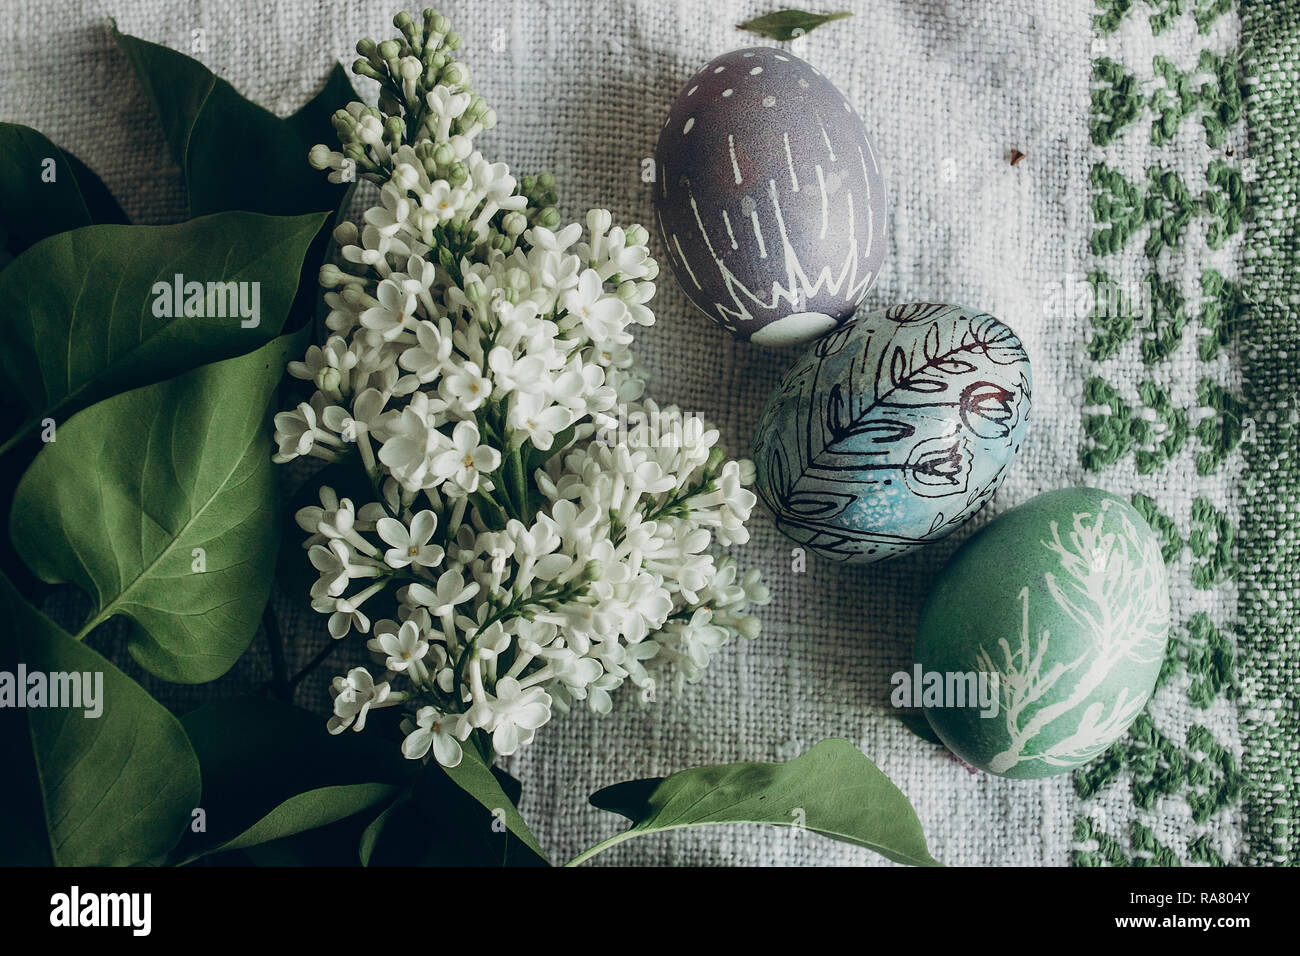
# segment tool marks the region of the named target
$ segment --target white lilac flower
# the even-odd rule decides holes
[[[403,755],[409,759],[423,759],[431,750],[439,764],[450,769],[458,766],[462,758],[461,742],[470,730],[463,715],[439,713],[434,707],[428,706],[419,709],[416,714],[415,726],[404,739],[401,748]]]
[[[608,210],[590,210],[581,222],[563,224],[551,196],[553,176],[520,177],[481,154],[474,140],[497,119],[473,90],[442,25],[427,23],[394,41],[393,56],[361,60],[385,87],[379,109],[354,102],[333,117],[342,148],[314,147],[307,159],[336,183],[352,172],[378,186],[378,200],[356,221],[333,229],[339,259],[320,268],[328,336],[288,369],[316,392],[275,416],[275,462],[311,456],[333,463],[349,498],[321,485],[320,502],[295,513],[308,558],[319,574],[309,593],[332,638],[360,643],[385,672],[379,680],[362,667],[334,680],[331,731],[363,726],[369,708],[394,705],[408,709],[403,754],[455,766],[471,733],[501,756],[525,746],[552,716],[579,701],[596,713],[608,713],[623,686],[642,700],[701,679],[710,660],[735,636],[753,637],[761,630],[752,610],[771,598],[755,571],[744,571],[718,548],[747,541],[746,523],[756,503],[751,462],[726,460],[718,431],[675,407],[648,400],[631,333],[654,323],[655,265],[644,226],[616,224]]]
[[[425,657],[429,650],[429,644],[424,638],[418,623],[413,620],[407,620],[395,632],[385,629],[385,633],[379,634],[377,625],[376,630],[377,636],[367,642],[367,647],[373,651],[385,655],[385,665],[388,670],[397,673],[402,673]]]
[[[600,276],[594,269],[588,269],[580,275],[577,288],[565,294],[564,306],[571,317],[581,325],[588,338],[597,342],[628,342],[630,338],[623,330],[627,315],[627,305],[618,296],[605,294]]]
[[[433,471],[442,478],[453,481],[466,492],[474,492],[478,487],[481,476],[493,471],[500,465],[501,454],[498,450],[480,442],[478,428],[472,420],[462,420],[455,425],[448,450],[439,454],[432,462]]]
[[[433,511],[425,509],[411,517],[409,527],[396,519],[389,517],[379,519],[376,524],[377,533],[390,547],[383,556],[388,565],[394,568],[402,568],[412,564],[433,568],[442,562],[444,553],[440,546],[428,544],[437,528],[437,518]]]
[[[374,706],[382,706],[390,694],[391,688],[387,682],[376,683],[365,668],[358,667],[351,669],[345,677],[334,677],[330,690],[334,702],[333,715],[326,726],[331,734],[338,734],[350,727],[358,732],[363,730],[369,710]]]
[[[521,746],[530,743],[536,730],[549,721],[552,697],[539,687],[523,689],[517,680],[505,676],[497,682],[494,698],[488,703],[471,709],[469,713],[470,722],[491,732],[494,753],[503,756],[510,756]]]

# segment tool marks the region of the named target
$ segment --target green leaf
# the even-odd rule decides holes
[[[785,9],[754,18],[738,25],[738,29],[749,31],[779,41],[790,41],[811,31],[827,23],[852,16],[852,11],[843,11],[825,14],[811,13],[795,9]]]
[[[49,583],[74,582],[92,598],[95,609],[76,637],[82,639],[98,624],[120,613],[132,620],[128,648],[138,663],[165,680],[188,683],[206,682],[224,674],[252,641],[269,595],[279,533],[268,411],[285,363],[285,339],[279,339],[248,355],[201,367],[177,378],[112,397],[78,414],[59,428],[57,440],[43,448],[18,485],[9,522],[15,549],[37,576]]]
[[[444,768],[447,774],[458,786],[499,819],[503,817],[506,827],[543,861],[547,860],[546,854],[537,842],[516,807],[516,800],[507,795],[496,775],[468,747],[456,768]]]
[[[437,763],[431,760],[418,774],[408,791],[369,825],[358,841],[358,855],[366,866],[520,866],[543,867],[549,865],[530,836],[527,843],[518,833],[528,834],[506,794],[500,777],[476,760],[478,769],[469,768],[456,781]],[[494,793],[483,775],[496,779],[498,793]],[[467,752],[461,766],[473,758]],[[514,784],[507,776],[505,784]]]
[[[215,75],[198,61],[166,47],[119,32],[114,25],[114,39],[132,65],[159,120],[172,153],[184,174],[192,216],[235,209],[282,214],[336,211],[347,192],[347,186],[329,183],[324,173],[311,169],[307,162],[308,150],[317,143],[333,141],[328,117],[357,97],[344,71],[336,64],[320,94],[287,120],[243,98],[229,83]]]
[[[920,738],[929,742],[946,748],[942,741],[933,730],[923,712],[903,712],[898,715],[901,722],[913,733]]]
[[[32,673],[102,674],[98,717],[89,717],[83,708],[40,707],[6,710],[0,722],[0,759],[6,769],[0,798],[0,865],[41,865],[114,866],[158,861],[174,846],[188,824],[200,794],[199,764],[179,721],[104,657],[77,641],[21,599],[9,581],[0,576],[0,611],[6,623],[0,635],[0,670],[15,675],[19,661]]]
[[[279,334],[297,287],[299,269],[324,216],[275,217],[239,212],[210,216],[173,226],[88,226],[47,238],[26,251],[0,273],[1,329],[0,370],[28,406],[24,424],[0,449],[3,454],[50,417],[62,431],[64,420],[77,410],[121,391],[165,379],[201,364],[249,352]],[[204,285],[203,316],[160,316],[162,292],[155,296],[155,283],[173,284],[175,274]],[[229,297],[210,283],[258,283],[258,324],[245,328],[239,315],[221,317]]]
[[[181,719],[198,756],[203,776],[202,806],[206,814],[207,832],[188,835],[178,854],[185,859],[260,844],[333,823],[391,800],[420,766],[401,757],[399,745],[372,732],[329,735],[323,718],[291,705],[263,698],[240,698],[207,703]]]
[[[821,741],[803,755],[786,763],[740,763],[693,768],[670,776],[622,783],[599,791],[589,799],[594,806],[624,815],[634,826],[578,856],[567,865],[575,865],[604,849],[635,836],[695,826],[744,822],[803,827],[833,839],[871,849],[896,862],[917,865],[938,865],[928,852],[919,820],[907,799],[874,764],[846,740],[835,738]]]
[[[377,846],[387,824],[393,816],[412,796],[412,790],[409,788],[400,794],[366,826],[359,841],[358,852],[358,857],[362,866],[370,866]]]
[[[372,783],[325,787],[292,796],[244,832],[222,845],[221,850],[241,849],[327,825],[374,807],[398,793],[399,787],[387,784]]]
[[[0,123],[0,229],[4,235],[4,248],[10,257],[15,257],[41,239],[80,227],[97,223],[126,224],[126,216],[98,177],[78,159],[61,149],[36,130],[18,124]]]
[[[321,143],[332,143],[337,136],[332,123],[332,117],[337,110],[345,108],[348,103],[359,99],[350,79],[348,72],[342,65],[336,62],[328,75],[325,83],[318,93],[285,121],[308,147]]]

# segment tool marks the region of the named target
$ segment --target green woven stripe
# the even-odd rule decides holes
[[[1249,69],[1242,61],[1233,0],[1097,0],[1091,98],[1091,224],[1089,272],[1095,303],[1084,348],[1091,363],[1085,382],[1080,463],[1093,481],[1129,496],[1157,533],[1179,602],[1164,668],[1151,706],[1102,757],[1073,776],[1080,803],[1070,860],[1076,865],[1132,866],[1241,863],[1250,852],[1241,845],[1238,807],[1253,783],[1237,754],[1240,715],[1250,704],[1237,659],[1237,480],[1252,433],[1232,369],[1249,323],[1249,302],[1235,269],[1252,212],[1240,152]],[[1210,255],[1227,247],[1231,256]]]
[[[1246,794],[1250,863],[1295,864],[1297,835],[1293,812],[1300,793],[1300,623],[1297,605],[1297,577],[1300,573],[1300,413],[1296,410],[1300,387],[1300,179],[1300,6],[1292,0],[1244,0],[1241,7],[1243,38],[1256,82],[1245,103],[1255,169],[1243,288],[1245,298],[1254,304],[1255,316],[1244,335],[1243,366],[1248,413],[1256,423],[1254,444],[1247,446],[1248,475],[1244,484],[1242,532],[1239,553],[1243,630],[1240,669],[1256,705],[1243,718],[1244,765],[1251,784]]]

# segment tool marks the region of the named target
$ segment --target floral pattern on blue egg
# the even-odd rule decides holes
[[[1032,384],[1030,361],[1016,333],[990,314],[953,305],[914,302],[859,316],[814,344],[784,377],[759,420],[754,449],[758,492],[783,534],[824,557],[864,564],[905,553],[952,532],[977,512],[995,493],[1018,453],[1028,426]]]
[[[816,68],[781,49],[755,48],[727,53],[711,61],[687,83],[670,112],[656,147],[655,215],[673,272],[686,294],[707,316],[742,339],[773,347],[808,342],[849,319],[875,280],[885,255],[887,218],[884,181],[877,153],[850,101]]]

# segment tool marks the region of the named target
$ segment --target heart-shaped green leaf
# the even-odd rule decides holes
[[[36,130],[18,124],[0,123],[0,231],[4,236],[4,248],[10,257],[15,257],[39,240],[55,234],[95,223],[127,223],[126,215],[97,176],[74,156],[61,149]]]
[[[202,767],[206,832],[188,834],[177,855],[187,860],[209,853],[256,845],[329,824],[378,805],[396,796],[400,785],[420,768],[418,764],[404,760],[396,743],[368,733],[330,736],[323,718],[289,704],[261,698],[241,698],[208,703],[182,718]]]
[[[1,328],[0,369],[27,403],[28,413],[19,431],[0,447],[2,454],[51,418],[62,429],[64,420],[75,411],[126,389],[156,382],[208,362],[249,352],[279,334],[293,298],[302,261],[324,217],[320,214],[283,218],[239,212],[213,215],[174,226],[89,226],[43,239],[0,272]],[[181,315],[176,316],[175,276],[182,275]],[[246,306],[247,320],[232,303],[237,300]]]
[[[344,70],[336,64],[318,96],[285,120],[244,98],[230,85],[196,60],[168,48],[114,30],[115,40],[132,65],[159,120],[173,155],[184,173],[192,216],[233,209],[282,214],[337,210],[346,192],[346,186],[329,183],[324,174],[307,166],[307,153],[314,144],[332,141],[331,114],[357,98]]]
[[[545,862],[546,856],[517,809],[515,801],[508,796],[496,775],[471,750],[466,749],[460,762],[455,768],[443,768],[448,776],[463,790],[477,801],[500,821],[534,853]]]
[[[6,623],[0,634],[0,699],[4,699],[4,674],[15,682],[20,662],[29,675],[79,674],[82,687],[97,687],[94,718],[83,695],[80,708],[46,706],[11,709],[16,701],[7,699],[0,725],[0,757],[6,770],[0,794],[0,865],[46,865],[113,866],[158,861],[168,853],[186,828],[200,795],[199,764],[180,723],[142,688],[91,648],[78,642],[22,600],[8,580],[0,576],[0,611]],[[10,685],[11,692],[27,695],[30,688]]]
[[[286,120],[249,101],[196,60],[168,48],[121,33],[114,28],[115,39],[131,63],[155,111],[175,159],[183,171],[192,217],[227,209],[286,214],[342,210],[353,185],[331,184],[323,172],[312,169],[306,161],[310,147],[336,139],[331,123],[332,114],[358,98],[345,70],[336,63],[320,93]],[[308,251],[286,329],[297,329],[313,318],[318,297],[316,278],[329,244],[329,230],[322,229]]]
[[[487,784],[474,769],[460,777],[474,788],[473,793],[435,762],[424,765],[408,788],[363,831],[358,842],[358,856],[363,865],[384,866],[427,866],[544,867],[549,864],[524,826],[505,790],[515,782],[501,771],[489,770],[467,752],[462,763],[471,760],[496,784]]]
[[[279,532],[278,503],[271,459],[268,409],[284,367],[287,336],[244,356],[201,367],[176,378],[112,397],[72,417],[37,457],[19,483],[9,522],[17,553],[43,581],[77,583],[94,601],[93,613],[76,637],[82,638],[104,620],[121,613],[133,621],[128,646],[134,658],[153,673],[172,682],[207,682],[225,673],[252,640],[270,590]]]
[[[823,740],[801,756],[785,763],[740,763],[693,768],[670,776],[622,783],[596,792],[589,800],[594,806],[624,815],[634,826],[576,857],[569,865],[577,864],[606,848],[635,836],[695,826],[730,823],[757,823],[802,827],[834,839],[871,849],[894,861],[914,865],[938,865],[928,852],[919,820],[907,799],[872,762],[844,739]]]

